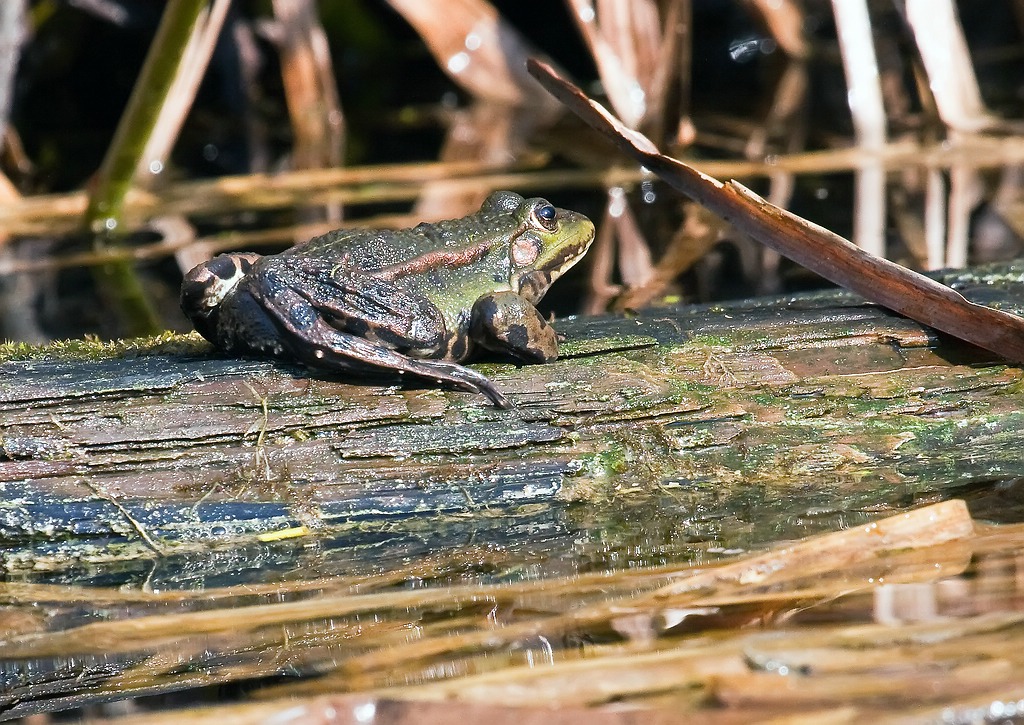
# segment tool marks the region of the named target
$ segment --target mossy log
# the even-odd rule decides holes
[[[799,497],[804,517],[840,516],[932,496],[937,491],[1024,474],[1024,374],[1020,369],[840,291],[712,305],[650,309],[629,317],[566,318],[556,325],[565,338],[562,358],[549,365],[519,366],[491,361],[476,365],[515,401],[514,410],[496,410],[481,396],[456,391],[331,377],[280,363],[218,356],[194,337],[118,356],[85,357],[51,348],[12,357],[0,364],[0,558],[7,569],[62,567],[72,562],[164,556],[219,545],[264,544],[275,539],[326,537],[352,548],[415,529],[420,537],[485,528],[508,538],[553,522],[550,516],[572,502],[613,502],[654,493],[675,496],[695,522],[710,521],[712,506],[756,515]],[[1024,265],[1005,265],[943,277],[971,300],[1013,311],[1024,309]]]

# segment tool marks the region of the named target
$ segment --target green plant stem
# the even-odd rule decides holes
[[[148,140],[151,136],[196,22],[208,0],[169,0],[140,74],[96,178],[85,214],[84,225],[100,247],[118,244],[117,233],[122,221],[125,200]],[[127,333],[132,335],[151,334],[160,328],[159,321],[132,266],[126,262],[113,262],[95,269],[94,276],[102,294],[120,315]]]

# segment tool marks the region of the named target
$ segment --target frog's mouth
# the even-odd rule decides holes
[[[583,258],[589,249],[595,238],[595,226],[586,216],[566,211],[560,234],[562,241],[549,259],[539,260],[537,266],[543,268],[549,273],[552,283],[556,280]]]
[[[544,250],[534,265],[535,269],[523,273],[518,280],[518,290],[520,295],[535,303],[541,299],[551,284],[578,262],[587,252],[595,237],[595,227],[587,217],[570,211],[560,210],[563,215],[557,236],[557,243]]]

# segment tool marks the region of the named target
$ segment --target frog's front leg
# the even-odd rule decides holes
[[[557,334],[532,303],[520,295],[510,291],[482,295],[475,303],[472,310],[470,334],[474,341],[488,349],[508,354],[530,362],[549,362],[555,360],[558,354]]]
[[[511,403],[487,377],[457,364],[441,361],[412,359],[390,349],[332,327],[303,295],[274,279],[272,275],[264,275],[264,284],[251,286],[251,293],[277,323],[289,348],[295,356],[310,366],[328,370],[349,370],[369,367],[409,374],[439,382],[446,382],[464,390],[485,395],[496,407],[511,408]]]

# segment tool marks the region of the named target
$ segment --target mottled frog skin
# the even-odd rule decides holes
[[[181,307],[204,337],[225,351],[299,360],[309,366],[336,372],[360,374],[390,372],[412,375],[484,394],[497,406],[510,408],[510,402],[486,377],[459,364],[481,347],[531,362],[549,362],[558,356],[557,336],[535,307],[552,283],[584,255],[594,238],[594,226],[585,216],[555,207],[540,197],[527,199],[507,190],[491,193],[478,212],[467,217],[401,230],[336,230],[273,256],[244,253],[220,255],[188,272],[181,289]]]

